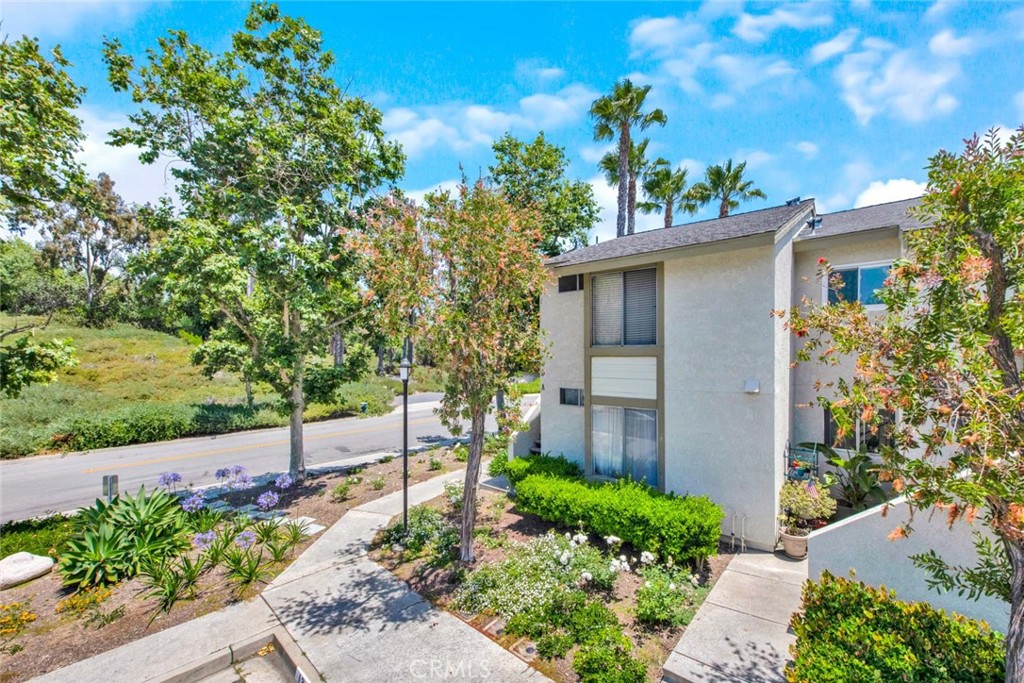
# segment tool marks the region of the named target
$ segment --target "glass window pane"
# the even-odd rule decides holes
[[[624,273],[625,297],[625,345],[652,345],[657,343],[657,278],[655,268]]]
[[[881,446],[894,446],[895,414],[891,411],[883,411],[879,414],[877,423],[870,424],[860,423],[861,435],[861,444],[865,446],[867,453],[881,453]]]
[[[840,269],[834,270],[830,273],[828,287],[828,304],[834,304],[840,301],[849,302],[858,301],[858,268]]]
[[[870,267],[860,269],[859,277],[860,279],[860,301],[865,305],[882,304],[881,300],[875,295],[876,291],[883,288],[884,282],[888,275],[890,265]]]
[[[658,476],[657,412],[653,410],[626,408],[624,412],[624,428],[625,436],[624,445],[625,467],[626,473],[635,480],[644,482],[651,486],[658,487]]]
[[[622,273],[607,273],[593,276],[592,285],[592,336],[594,345],[622,345],[622,314],[623,298]]]
[[[591,440],[592,458],[595,474],[612,477],[619,477],[623,475],[623,408],[594,405],[592,409],[592,429]]]

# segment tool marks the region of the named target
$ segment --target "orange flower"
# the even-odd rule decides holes
[[[907,537],[906,529],[902,526],[897,526],[888,536],[888,540],[893,541],[899,540]]]

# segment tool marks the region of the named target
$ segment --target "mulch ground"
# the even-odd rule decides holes
[[[496,548],[495,539],[525,542],[543,535],[553,529],[557,534],[576,533],[576,529],[561,528],[532,515],[519,512],[505,494],[481,487],[478,501],[477,541],[474,547],[475,567],[499,562],[508,556],[508,543]],[[400,564],[389,550],[380,548],[372,552],[371,557],[387,568],[434,604],[455,614],[509,650],[519,638],[513,637],[497,637],[485,628],[495,617],[487,615],[465,615],[451,608],[451,602],[458,587],[458,577],[466,568],[458,564],[440,568],[429,568],[424,557]],[[624,632],[634,643],[636,656],[649,663],[649,677],[652,682],[662,680],[662,666],[684,632],[686,627],[652,628],[636,622],[633,614],[636,593],[644,580],[634,573],[620,573],[610,594],[608,606],[618,616]],[[569,683],[579,681],[568,658],[545,660],[536,657],[529,663],[557,683]],[[718,554],[707,561],[704,567],[696,571],[702,585],[710,588],[726,568],[734,555],[727,547],[721,546]],[[442,496],[427,503],[445,512],[455,523],[458,517],[449,511]],[[625,545],[621,552],[631,557],[638,557],[640,553]],[[485,536],[489,542],[481,541]]]
[[[56,612],[57,603],[73,592],[63,588],[57,571],[25,584],[4,591],[0,596],[0,606],[23,602],[38,618],[13,642],[23,648],[15,654],[0,653],[0,683],[17,683],[82,660],[230,605],[254,595],[237,595],[223,568],[218,567],[206,573],[200,581],[195,599],[179,600],[167,614],[160,613],[154,601],[145,597],[146,588],[138,578],[112,586],[112,595],[101,603],[100,608],[107,615],[123,609],[123,615],[102,626],[88,623],[85,618],[67,619]],[[363,467],[357,473],[350,470],[310,475],[304,484],[281,492],[278,507],[290,518],[311,517],[319,524],[330,526],[350,509],[402,489],[402,460],[398,457],[391,461]],[[410,485],[462,468],[450,449],[444,448],[410,455]],[[223,499],[234,505],[252,503],[271,486],[263,486],[246,491],[233,493]],[[348,500],[338,501],[332,495],[332,489],[352,476],[358,476],[362,480],[351,487]],[[292,560],[317,538],[319,534],[305,540],[295,548]],[[288,562],[273,567],[273,576],[281,572]],[[440,462],[440,469],[430,469],[432,459]],[[374,485],[381,480],[384,486],[375,490]]]

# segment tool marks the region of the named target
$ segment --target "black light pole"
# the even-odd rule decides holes
[[[406,343],[402,359],[399,367],[399,371],[403,386],[403,534],[407,536],[408,530],[408,385],[411,368],[411,364],[408,355],[408,343]]]

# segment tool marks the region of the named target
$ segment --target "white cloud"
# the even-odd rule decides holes
[[[808,3],[789,7],[778,7],[768,14],[754,15],[743,13],[733,29],[733,33],[745,41],[750,42],[762,42],[768,39],[774,31],[783,27],[801,30],[828,25],[832,23],[833,19],[831,15],[825,14],[819,12],[820,5]]]
[[[587,180],[593,189],[595,198],[600,207],[599,221],[592,232],[591,237],[597,237],[601,241],[605,241],[615,238],[616,234],[617,204],[617,186],[610,186],[603,175],[596,175]],[[636,215],[636,232],[661,227],[663,223],[662,217],[657,214],[644,214],[638,211]]]
[[[861,124],[866,125],[877,115],[884,112],[910,122],[920,122],[939,114],[949,113],[959,105],[958,100],[946,89],[960,74],[959,66],[954,63],[938,64],[929,69],[919,64],[910,50],[904,50],[885,55],[882,50],[869,49],[846,55],[834,73],[841,87],[843,98]]]
[[[727,81],[733,91],[742,93],[753,87],[770,80],[795,74],[796,70],[785,59],[779,59],[769,56],[754,56],[731,54],[723,54],[714,58],[713,62],[720,75]]]
[[[682,57],[667,59],[661,65],[662,72],[685,92],[692,94],[701,93],[703,89],[697,78],[698,71],[709,64],[714,51],[714,44],[705,42],[695,45],[688,49]]]
[[[700,23],[672,16],[668,17],[648,18],[632,22],[629,40],[634,56],[648,53],[658,56],[666,56],[676,54],[683,48],[706,37],[706,30]]]
[[[504,111],[483,105],[449,105],[416,109],[405,107],[393,108],[385,112],[383,125],[390,139],[400,142],[409,158],[413,158],[438,145],[447,145],[451,150],[459,151],[477,145],[489,145],[504,133],[516,129],[526,130],[553,129],[575,122],[583,117],[597,93],[582,85],[572,84],[554,93],[539,93],[522,98],[519,102],[517,111]]]
[[[546,67],[538,70],[537,73],[538,77],[544,80],[552,80],[562,78],[566,73],[564,69],[556,67]]]
[[[794,147],[799,152],[807,159],[811,159],[817,156],[819,149],[818,145],[810,141],[801,141],[796,143]]]
[[[859,35],[859,29],[855,28],[851,28],[842,31],[833,38],[815,45],[810,52],[810,60],[812,64],[817,64],[849,51]]]
[[[82,123],[85,139],[78,157],[86,167],[88,174],[93,177],[102,172],[107,173],[116,184],[115,189],[127,201],[137,203],[154,203],[163,195],[174,196],[175,181],[169,170],[175,165],[161,158],[152,164],[144,164],[137,159],[141,149],[133,146],[115,147],[106,144],[110,130],[128,125],[128,121],[124,116],[105,113],[92,108],[83,107],[76,112]]]
[[[854,208],[857,208],[917,197],[922,195],[927,187],[924,183],[902,178],[883,181],[872,181],[865,190],[858,195],[854,203]]]
[[[736,96],[726,93],[718,93],[711,98],[709,105],[712,109],[722,109],[730,107],[736,104]]]
[[[615,145],[611,143],[604,145],[590,145],[582,147],[579,152],[581,158],[587,163],[596,164],[608,153],[615,149]]]
[[[15,37],[25,34],[29,36],[63,38],[86,30],[101,33],[104,28],[128,24],[151,3],[139,0],[124,2],[97,2],[89,0],[73,0],[62,2],[52,2],[4,0],[0,9],[3,34]]]
[[[517,62],[515,70],[517,79],[527,82],[548,82],[557,80],[563,78],[566,73],[564,69],[551,66],[544,61],[539,59],[526,59]]]
[[[756,149],[750,150],[741,150],[736,151],[733,157],[736,163],[746,162],[748,170],[753,170],[762,167],[774,159],[775,156],[763,150]]]
[[[952,30],[946,29],[934,35],[929,41],[928,46],[931,53],[939,57],[950,58],[968,55],[972,53],[976,46],[976,40],[968,36],[957,38]]]
[[[425,188],[413,190],[405,190],[405,195],[409,198],[413,199],[418,205],[423,205],[427,194],[437,191],[450,191],[454,193],[460,185],[460,181],[456,179],[447,179]]]
[[[948,14],[950,10],[961,4],[960,0],[936,0],[924,13],[925,20],[934,21],[944,18]]]

